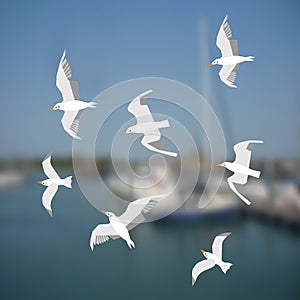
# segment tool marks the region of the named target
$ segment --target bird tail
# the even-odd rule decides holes
[[[130,241],[127,241],[127,244],[130,249],[135,248],[135,245],[133,241],[132,240],[128,240]]]
[[[233,264],[227,262],[225,263],[224,263],[220,266],[222,271],[223,271],[224,274],[226,274],[226,273]]]
[[[156,122],[158,126],[158,128],[163,128],[170,127],[170,124],[168,120],[163,120],[165,121]]]
[[[250,175],[256,178],[259,178],[260,176],[261,171],[260,173],[260,171],[252,170],[251,171]]]
[[[248,56],[244,58],[247,59],[244,61],[254,61],[254,58],[256,57],[252,56]]]
[[[71,183],[72,185],[72,176],[70,176],[66,178],[65,177],[63,185],[67,187],[68,188],[72,188]]]
[[[92,108],[96,108],[97,103],[95,102],[89,102],[89,106],[87,107]]]

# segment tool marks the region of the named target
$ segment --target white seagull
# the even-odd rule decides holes
[[[51,204],[52,200],[58,189],[58,185],[62,185],[68,188],[71,188],[72,178],[72,176],[69,176],[64,179],[61,179],[51,164],[51,157],[52,153],[48,153],[42,162],[42,166],[45,174],[48,178],[48,179],[36,182],[42,185],[47,186],[47,188],[44,192],[42,198],[42,203],[45,208],[52,217],[52,211]]]
[[[156,195],[158,196],[153,196],[139,199],[130,203],[127,207],[125,212],[121,216],[117,216],[112,212],[107,211],[103,210],[100,212],[107,216],[109,220],[109,224],[100,224],[92,231],[90,239],[90,247],[93,252],[93,248],[94,250],[94,245],[103,243],[107,242],[109,238],[116,239],[121,238],[125,240],[129,248],[135,248],[135,245],[130,236],[129,231],[141,223],[145,220],[144,214],[152,210],[154,206],[158,203],[158,201],[165,197],[167,195]]]
[[[233,88],[238,87],[234,84],[236,77],[236,71],[240,63],[247,61],[253,61],[255,57],[251,56],[246,57],[238,55],[238,44],[237,40],[229,40],[232,36],[232,32],[230,26],[227,21],[227,14],[219,30],[217,37],[216,45],[221,50],[222,57],[216,59],[208,66],[222,65],[219,75],[220,79],[227,85]]]
[[[147,91],[140,94],[135,98],[134,98],[128,106],[128,111],[135,116],[137,122],[136,125],[130,127],[126,130],[125,134],[134,133],[140,133],[145,135],[140,143],[148,149],[152,151],[171,156],[177,157],[177,153],[161,150],[155,147],[150,143],[156,142],[160,140],[161,136],[159,129],[164,128],[170,127],[169,121],[167,120],[156,122],[153,118],[149,108],[147,105],[142,105],[141,101],[146,100],[145,96],[152,92],[152,89]]]
[[[260,171],[255,171],[257,170],[250,169],[251,154],[251,150],[254,145],[259,143],[263,143],[263,141],[257,140],[250,140],[248,141],[240,142],[233,147],[236,157],[233,162],[225,162],[221,164],[217,164],[217,166],[224,167],[235,173],[227,179],[229,185],[233,192],[244,201],[248,206],[252,203],[238,192],[234,184],[238,184],[243,185],[247,182],[248,176],[252,176],[258,178],[260,177]]]
[[[75,139],[81,139],[78,135],[79,123],[79,118],[82,110],[86,108],[96,108],[96,102],[85,102],[80,100],[78,86],[78,81],[71,80],[72,75],[70,66],[66,58],[65,59],[66,52],[64,51],[61,59],[59,65],[56,78],[56,86],[60,91],[62,95],[63,101],[55,104],[51,111],[60,110],[64,111],[64,114],[61,120],[64,130]]]
[[[232,265],[232,263],[222,261],[222,245],[225,238],[231,234],[231,232],[227,232],[219,235],[215,237],[212,247],[212,253],[208,252],[204,250],[200,250],[203,254],[206,259],[197,263],[193,268],[192,271],[192,286],[194,285],[199,275],[205,271],[212,268],[216,265],[218,265],[225,274],[229,269]]]

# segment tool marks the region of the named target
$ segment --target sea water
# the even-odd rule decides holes
[[[202,222],[182,222],[178,223],[165,221],[143,224],[132,230],[131,235],[137,248],[130,250],[122,239],[110,240],[106,243],[95,247],[93,253],[89,247],[90,233],[97,224],[107,222],[106,217],[101,214],[84,198],[75,182],[72,190],[61,187],[53,200],[53,219],[41,205],[41,196],[45,188],[34,183],[41,178],[35,177],[20,186],[0,191],[0,299],[44,300],[128,299],[134,300],[159,299],[274,299],[300,299],[300,234],[274,225],[257,220],[238,218],[217,220]],[[218,267],[203,273],[192,288],[191,270],[195,263],[204,259],[200,249],[210,250],[213,239],[216,235],[228,231],[233,233],[224,241],[223,260],[234,264],[225,276]]]

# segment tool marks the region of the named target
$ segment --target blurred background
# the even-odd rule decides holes
[[[300,42],[298,35],[300,22],[298,1],[194,1],[20,1],[0,2],[2,43],[0,48],[1,60],[0,72],[2,108],[0,112],[0,246],[0,299],[96,299],[104,297],[115,299],[174,299],[208,297],[212,299],[299,299],[300,249],[300,149],[299,58]],[[203,95],[218,116],[226,139],[228,161],[234,159],[233,145],[243,140],[262,139],[264,143],[253,148],[251,167],[262,172],[260,180],[254,178],[238,189],[253,202],[249,208],[230,191],[226,179],[230,174],[227,170],[217,194],[204,209],[198,209],[198,201],[202,195],[212,161],[206,139],[199,126],[177,107],[165,105],[162,101],[149,100],[150,111],[168,114],[186,126],[195,141],[201,168],[192,194],[185,204],[172,214],[158,221],[141,225],[130,232],[137,248],[131,251],[122,240],[111,241],[90,251],[89,242],[90,232],[97,224],[108,222],[85,198],[74,178],[73,189],[60,188],[52,203],[54,218],[50,217],[40,203],[44,188],[35,183],[44,178],[40,162],[49,151],[53,152],[53,165],[62,177],[73,174],[71,153],[72,140],[63,130],[60,123],[61,112],[49,113],[50,109],[61,97],[55,85],[57,66],[64,48],[72,69],[73,79],[78,80],[81,98],[89,102],[102,91],[122,81],[145,76],[165,77],[184,83]],[[189,172],[194,172],[195,163],[187,145],[183,167],[174,159],[165,158],[168,163],[168,173],[147,192],[124,185],[116,175],[110,158],[111,140],[118,129],[117,122],[134,121],[123,105],[109,120],[101,131],[101,137],[96,146],[97,165],[107,187],[115,194],[129,201],[151,194],[165,193],[175,184],[182,167],[188,187]],[[233,39],[239,40],[239,54],[255,56],[255,62],[242,64],[237,73],[237,89],[229,89],[218,78],[219,67],[209,68],[208,64],[221,54],[215,44],[218,28],[227,13],[233,33]],[[216,268],[200,276],[194,287],[191,286],[191,269],[196,262],[203,259],[200,249],[210,250],[215,235],[228,231],[233,233],[224,243],[224,260],[232,262],[233,266],[226,275]],[[149,171],[146,163],[152,154],[136,141],[130,161],[137,174],[144,174]],[[161,165],[157,163],[145,184],[156,182],[161,173]],[[104,189],[99,197],[110,201],[108,192]],[[180,201],[182,191],[178,190],[172,201]]]

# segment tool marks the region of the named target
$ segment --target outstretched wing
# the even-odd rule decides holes
[[[250,201],[237,191],[236,187],[235,187],[234,183],[238,183],[234,181],[234,180],[237,175],[235,174],[233,175],[227,179],[229,186],[234,193],[248,205],[252,204],[251,203]]]
[[[95,245],[101,244],[106,242],[110,239],[108,238],[111,238],[115,239],[120,237],[119,236],[110,224],[101,224],[97,226],[96,226],[92,232],[91,234],[90,241],[90,247],[93,252],[94,246]]]
[[[127,208],[125,212],[119,217],[119,219],[125,226],[129,226],[133,223],[137,225],[143,222],[145,219],[143,215],[147,213],[153,209],[158,202],[166,196],[167,195],[156,195],[158,196],[153,196],[139,199],[130,203]]]
[[[74,138],[76,139],[80,139],[79,135],[78,137],[79,125],[79,118],[82,112],[83,111],[66,111],[63,116],[61,120],[61,122],[65,131]]]
[[[42,203],[44,207],[48,212],[50,215],[51,217],[52,215],[52,210],[51,206],[52,200],[58,189],[58,186],[55,184],[51,184],[44,192],[42,198]]]
[[[237,55],[237,42],[228,40],[232,37],[232,32],[229,24],[227,21],[227,15],[226,15],[221,25],[218,33],[217,38],[216,44],[220,50],[222,54],[222,57],[226,57],[234,55]]]
[[[231,232],[228,232],[221,234],[215,237],[214,241],[212,245],[212,253],[218,257],[222,260],[222,246],[223,242],[226,238],[228,236],[232,233]]]
[[[158,149],[152,145],[149,145],[152,143],[160,140],[161,136],[160,132],[158,129],[150,132],[146,132],[141,142],[142,145],[148,149],[155,152],[167,155],[174,157],[177,157],[178,154],[173,152],[162,150]]]
[[[61,59],[59,65],[56,78],[56,85],[62,94],[63,102],[68,101],[74,101],[76,98],[78,101],[79,97],[78,86],[78,82],[76,81],[71,80],[72,73],[71,70],[70,66],[66,58],[65,59],[66,52],[64,51]]]
[[[251,156],[251,150],[255,144],[262,143],[264,142],[260,140],[250,140],[248,141],[241,142],[237,144],[233,147],[233,148],[236,155],[234,162],[235,163],[248,167],[250,166]]]
[[[152,92],[152,90],[148,90],[148,91],[142,93],[132,100],[128,106],[128,111],[134,115],[137,121],[137,124],[141,123],[150,122],[154,122],[154,120],[148,106],[146,105],[142,105],[141,102],[142,99],[145,99],[145,96]]]
[[[237,69],[238,65],[239,64],[234,65],[234,64],[232,65],[223,65],[220,71],[219,72],[219,76],[221,80],[222,81],[227,85],[233,88],[237,88],[237,87],[234,83],[236,79],[236,74],[235,70]]]
[[[234,173],[233,175],[228,178],[228,181],[230,178],[230,181],[236,184],[243,185],[246,183],[247,183],[248,177],[248,175],[238,173]]]
[[[237,57],[238,53],[238,41],[236,40],[230,40],[230,43],[233,55],[236,55]],[[238,68],[238,67],[239,66],[235,67]]]
[[[205,271],[210,269],[215,266],[215,262],[211,259],[207,259],[199,262],[193,267],[192,272],[192,286],[194,285],[199,275]]]
[[[60,178],[59,176],[53,167],[52,168],[51,161],[51,157],[52,153],[48,153],[43,160],[42,163],[43,170],[45,174],[48,178]]]

